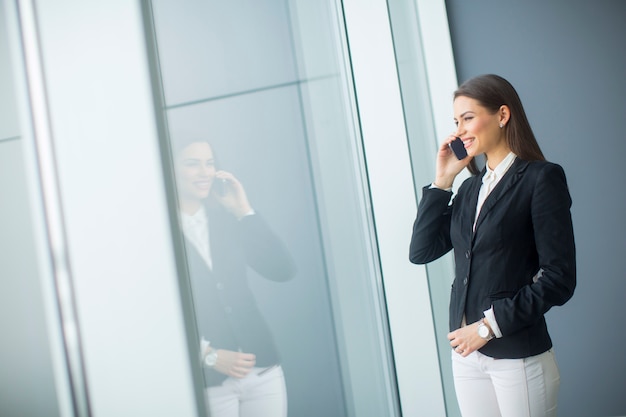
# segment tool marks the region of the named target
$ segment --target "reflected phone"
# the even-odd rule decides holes
[[[462,141],[460,137],[456,137],[449,145],[450,148],[458,159],[461,160],[467,157],[467,152]]]
[[[226,193],[227,181],[223,179],[217,178],[213,181],[213,186],[214,192],[220,196],[224,196]]]

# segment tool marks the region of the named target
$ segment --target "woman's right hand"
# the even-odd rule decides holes
[[[218,202],[222,205],[237,218],[240,219],[252,210],[252,208],[248,200],[247,195],[243,186],[237,178],[231,173],[221,170],[216,172],[214,180],[223,182],[224,194],[216,193],[214,195]]]
[[[231,377],[240,379],[245,377],[252,369],[256,363],[256,358],[255,354],[219,349],[217,351],[217,361],[214,368],[217,371]]]
[[[450,134],[442,143],[438,151],[436,163],[436,177],[434,183],[435,186],[442,189],[447,189],[452,187],[455,178],[464,168],[468,166],[473,157],[468,156],[461,160],[458,160],[449,145],[456,137],[454,134]]]

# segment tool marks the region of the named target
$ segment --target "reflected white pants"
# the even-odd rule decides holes
[[[287,417],[287,395],[284,374],[280,365],[270,368],[253,368],[247,376],[241,379],[229,377],[219,386],[210,387],[206,389],[207,401],[211,417]]]
[[[464,358],[452,350],[452,363],[455,387],[458,403],[463,417],[556,417],[557,404],[560,376],[553,350],[551,349],[542,354],[522,359],[495,359],[484,355],[476,351]]]

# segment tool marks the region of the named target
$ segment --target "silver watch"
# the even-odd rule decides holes
[[[481,320],[481,321],[477,329],[478,333],[479,336],[483,339],[487,341],[488,341],[494,338],[494,336],[488,326]]]
[[[218,350],[213,349],[205,356],[204,361],[205,365],[209,367],[214,367],[216,364],[218,358],[217,351]]]

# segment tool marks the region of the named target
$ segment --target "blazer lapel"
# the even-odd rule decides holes
[[[517,158],[511,167],[489,195],[484,202],[477,220],[475,230],[477,230],[488,213],[497,203],[522,177],[525,170],[528,165],[528,162]],[[475,215],[475,206],[474,208],[474,217]]]

